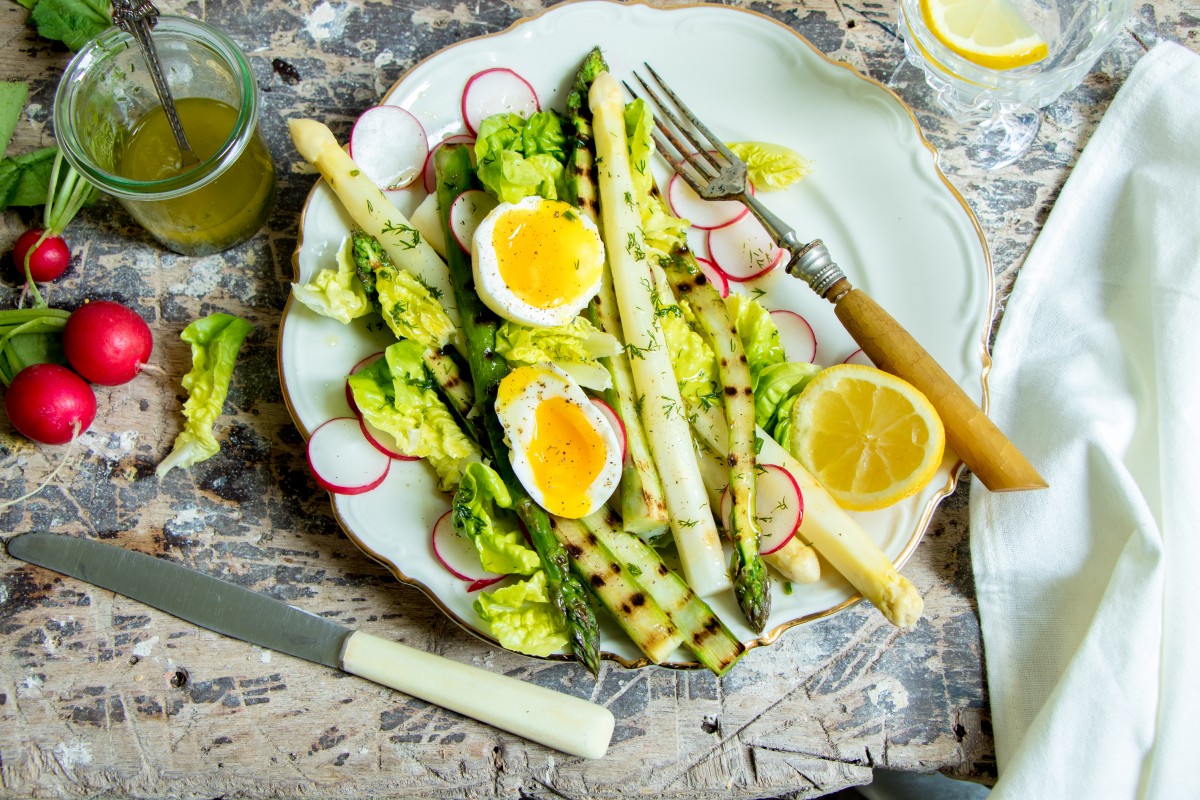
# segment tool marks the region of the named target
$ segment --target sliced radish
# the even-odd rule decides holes
[[[358,419],[351,417],[338,417],[325,422],[314,431],[307,444],[307,460],[317,482],[325,489],[336,494],[355,495],[372,490],[383,482],[389,471],[391,459],[369,442],[363,434]]]
[[[756,477],[756,512],[762,533],[760,552],[768,555],[784,547],[798,531],[803,520],[804,504],[803,495],[797,481],[786,469],[777,465],[766,465],[766,469]]]
[[[778,330],[787,361],[813,363],[816,357],[817,341],[812,328],[804,317],[789,310],[772,310],[769,315]]]
[[[363,369],[369,366],[385,354],[381,351],[372,354],[364,358],[354,365],[348,373],[348,377],[357,373]],[[350,408],[356,417],[361,417],[361,413],[353,396],[353,393],[348,381],[345,388],[346,397]]]
[[[406,216],[410,216],[419,203],[424,200],[424,196],[417,198],[418,193],[422,195],[426,194],[414,183],[403,189],[384,189],[383,193],[395,208]]]
[[[722,298],[727,298],[730,292],[729,281],[725,274],[709,259],[696,257],[696,260],[703,274],[713,286],[717,288]]]
[[[515,113],[526,118],[540,110],[540,104],[536,93],[531,84],[511,69],[503,68],[491,68],[477,73],[468,80],[462,94],[461,109],[465,124],[472,134],[477,134],[481,122],[488,117],[498,113]]]
[[[798,484],[792,475],[779,465],[761,465],[756,480],[756,519],[760,527],[760,554],[767,555],[776,552],[787,544],[799,529],[803,518],[803,496]],[[723,524],[727,531],[732,507],[732,500],[728,487],[722,494],[721,510]]]
[[[458,579],[472,583],[467,591],[474,591],[502,579],[504,576],[488,572],[481,567],[479,554],[471,541],[454,531],[452,519],[452,511],[447,511],[436,522],[431,535],[432,545],[435,557],[447,570]]]
[[[431,147],[425,161],[423,172],[423,184],[426,192],[430,194],[434,193],[436,189],[436,173],[434,157],[438,149],[447,144],[460,143],[471,144],[475,143],[475,137],[469,134],[454,134],[445,138]]]
[[[470,254],[472,250],[472,238],[476,229],[483,220],[498,204],[497,200],[485,191],[477,189],[471,189],[463,192],[456,197],[451,207],[449,217],[451,229],[458,244],[463,251]]]
[[[350,135],[350,152],[358,167],[381,188],[386,190],[399,189],[409,185],[422,173],[428,153],[428,146],[425,131],[416,117],[401,107],[384,105],[369,108],[359,116]]]
[[[602,415],[606,418],[616,434],[621,446],[621,459],[624,463],[627,449],[627,436],[625,426],[623,421],[613,408],[605,401],[599,398],[590,398],[592,403],[599,409]]]
[[[399,444],[395,436],[373,425],[364,418],[360,418],[360,425],[363,434],[371,445],[392,459],[403,461],[410,461],[419,460],[417,457],[405,454]]]
[[[764,275],[781,262],[784,252],[774,241],[759,220],[752,215],[747,215],[734,223],[708,232],[708,246],[710,257],[718,268],[731,281],[744,282]]]
[[[668,184],[667,201],[674,215],[688,220],[693,227],[704,230],[711,230],[729,225],[739,220],[749,212],[748,208],[739,200],[707,200],[699,196],[678,174],[673,174]],[[693,154],[692,159],[698,157]]]
[[[471,583],[467,588],[467,593],[473,593],[503,580],[505,576],[500,576],[500,577],[478,580]]]
[[[845,359],[843,363],[850,364],[857,364],[867,366],[875,366],[871,360],[864,352],[861,348],[856,350]]]

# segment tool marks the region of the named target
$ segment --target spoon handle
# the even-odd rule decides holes
[[[180,120],[150,31],[157,22],[159,12],[150,0],[141,0],[135,5],[133,0],[113,0],[113,19],[116,26],[132,36],[138,44],[146,63],[157,93],[180,151],[182,166],[187,167],[200,163],[188,142]]]

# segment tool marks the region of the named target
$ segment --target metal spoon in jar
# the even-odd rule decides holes
[[[116,26],[133,37],[140,47],[159,98],[181,153],[181,166],[186,168],[198,164],[199,159],[189,145],[168,86],[151,34],[152,29],[158,20],[159,12],[150,0],[141,0],[135,4],[132,0],[113,0],[113,19]]]

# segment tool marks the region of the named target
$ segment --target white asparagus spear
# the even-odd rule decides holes
[[[759,463],[778,465],[787,470],[799,483],[804,500],[804,518],[800,531],[824,558],[890,621],[901,628],[910,628],[917,623],[923,610],[923,600],[914,585],[899,572],[870,536],[832,497],[800,463],[759,428],[758,434],[764,442],[758,457]]]
[[[288,123],[290,135],[297,150],[303,158],[315,167],[333,190],[352,219],[362,230],[378,239],[395,264],[419,277],[437,296],[457,330],[460,320],[446,264],[426,240],[374,183],[357,166],[353,160],[339,145],[329,128],[314,119],[290,119]]]
[[[711,595],[731,587],[723,552],[692,445],[691,433],[651,295],[652,280],[641,232],[641,222],[635,207],[622,199],[634,193],[624,125],[624,96],[619,82],[608,73],[599,74],[588,96],[593,116],[603,233],[636,388],[641,401],[643,418],[653,457],[663,483],[672,531],[687,581],[700,596]]]

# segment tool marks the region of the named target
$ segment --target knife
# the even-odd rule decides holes
[[[616,722],[610,710],[588,701],[428,653],[338,624],[267,596],[162,559],[72,535],[35,531],[9,538],[6,550],[13,557],[81,580],[128,597],[205,628],[273,650],[354,674],[563,752],[587,758],[603,758]]]

